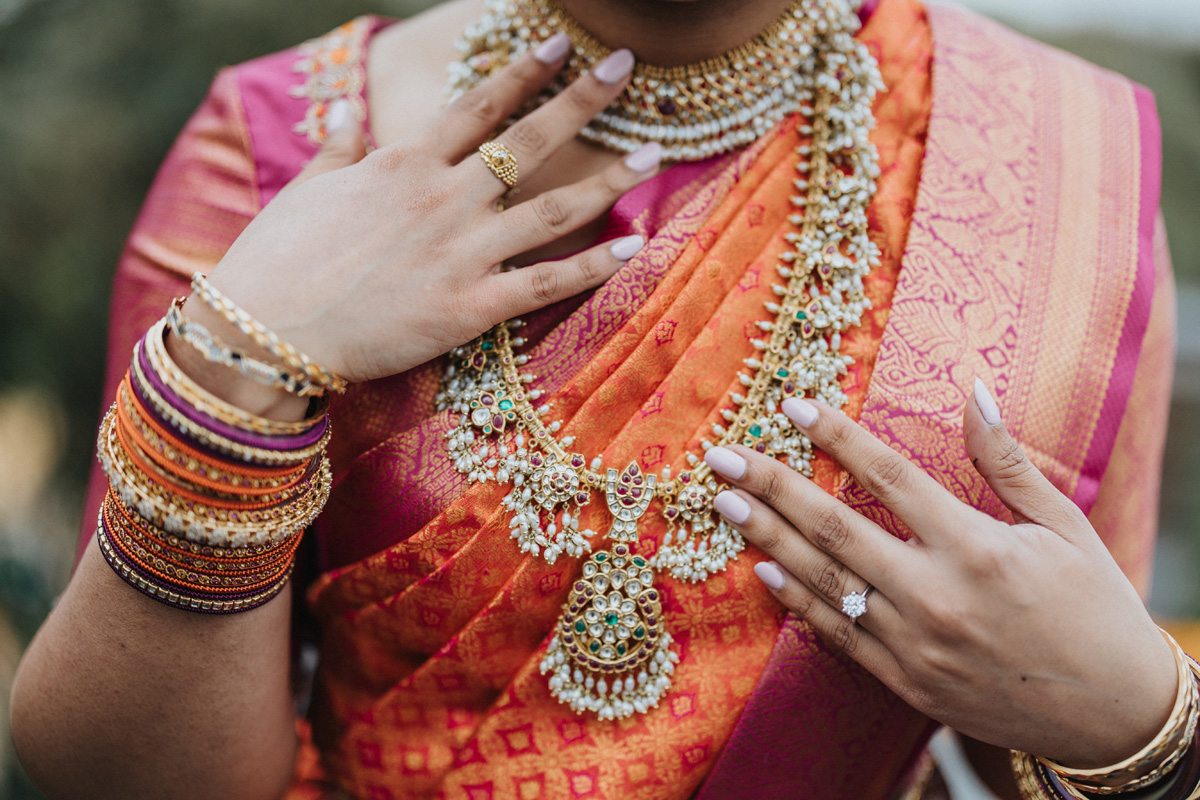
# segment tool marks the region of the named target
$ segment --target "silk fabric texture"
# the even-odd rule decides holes
[[[888,798],[899,789],[933,725],[779,607],[750,571],[761,555],[751,548],[726,572],[696,586],[660,577],[665,617],[683,656],[671,693],[655,712],[616,723],[576,715],[551,697],[536,666],[579,562],[562,558],[554,567],[516,552],[495,486],[467,488],[444,454],[442,436],[452,421],[432,408],[443,364],[437,362],[353,389],[333,405],[335,489],[315,533],[320,574],[311,576],[306,606],[321,628],[321,670],[291,797],[643,797],[727,797]],[[887,90],[876,101],[879,192],[871,210],[872,235],[884,254],[866,289],[874,308],[842,346],[856,360],[845,380],[849,413],[968,502],[1002,518],[1008,514],[974,473],[961,447],[961,413],[976,374],[994,388],[1008,425],[1038,465],[1086,511],[1131,578],[1144,586],[1153,533],[1170,364],[1171,282],[1157,209],[1158,143],[1153,103],[1144,89],[961,11],[883,0],[859,34],[879,60]],[[610,216],[605,238],[640,232],[649,244],[602,289],[529,317],[530,364],[578,450],[619,466],[635,458],[647,469],[678,468],[718,416],[763,318],[788,213],[794,148],[801,141],[793,119],[743,152],[669,169],[621,199]],[[225,70],[167,158],[122,257],[114,290],[109,375],[118,380],[133,342],[186,287],[186,275],[211,268],[244,226],[315,152],[330,101],[346,95],[364,119],[368,107],[362,59],[382,20],[363,17],[312,44]],[[816,465],[817,483],[903,538],[910,533],[823,456]],[[641,521],[639,552],[651,554],[665,527],[653,511]],[[582,524],[606,531],[603,503],[592,501]]]

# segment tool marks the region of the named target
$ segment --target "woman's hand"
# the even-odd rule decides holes
[[[1101,766],[1125,759],[1151,740],[1167,719],[1178,687],[1173,656],[1138,597],[1083,514],[1032,465],[1002,425],[997,405],[980,380],[964,414],[966,449],[976,468],[1018,523],[1003,523],[962,503],[929,476],[839,412],[818,403],[787,399],[782,409],[801,430],[914,532],[909,542],[899,540],[776,460],[741,447],[709,449],[705,461],[737,488],[717,496],[717,509],[748,539],[774,560],[756,565],[755,571],[783,604],[859,662],[914,708],[978,740],[1047,757],[1081,768]],[[866,611],[856,622],[842,612],[842,597],[871,585]]]
[[[256,217],[209,276],[212,284],[287,341],[325,367],[354,382],[400,373],[475,337],[499,321],[531,311],[602,283],[641,247],[638,237],[598,246],[563,260],[501,273],[503,261],[550,242],[600,216],[625,192],[657,171],[660,148],[649,146],[583,181],[548,192],[503,212],[496,205],[508,189],[478,156],[476,148],[559,71],[570,49],[570,39],[560,34],[454,102],[417,136],[362,157],[361,134],[353,121],[336,132],[326,148],[335,158],[319,158]],[[634,62],[629,51],[618,51],[570,87],[496,138],[514,153],[520,170],[517,188],[623,90]],[[187,312],[194,315],[201,304],[192,300]],[[325,172],[339,161],[354,164]]]

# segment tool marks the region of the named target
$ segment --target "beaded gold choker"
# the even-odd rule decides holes
[[[797,0],[767,29],[746,44],[706,61],[673,67],[637,63],[630,82],[620,97],[582,130],[580,137],[619,152],[632,152],[649,141],[661,143],[666,160],[699,160],[749,144],[813,99],[810,77],[817,72],[819,40],[827,40],[829,31],[819,30],[827,16],[810,0]],[[488,13],[465,31],[458,43],[464,59],[450,66],[451,77],[447,90],[452,99],[558,31],[569,34],[575,49],[560,75],[538,102],[545,102],[612,52],[587,32],[554,0],[488,0]]]
[[[591,711],[603,719],[622,718],[654,708],[669,688],[677,657],[662,617],[655,572],[668,571],[675,580],[701,581],[720,571],[745,548],[741,536],[713,511],[712,501],[721,487],[697,453],[688,453],[678,473],[649,474],[636,462],[612,466],[572,450],[573,437],[556,438],[562,423],[548,420],[551,406],[537,403],[543,391],[531,387],[536,378],[520,371],[530,357],[515,352],[525,341],[511,334],[521,323],[514,319],[452,352],[438,406],[458,413],[458,425],[447,433],[449,455],[469,481],[512,485],[502,504],[511,514],[511,534],[522,550],[553,563],[562,553],[577,559],[590,551],[595,531],[579,529],[580,508],[601,492],[612,517],[609,548],[588,556],[568,597],[541,666],[553,694],[578,712]],[[731,393],[720,423],[713,424],[714,441],[702,440],[701,448],[736,443],[782,459],[802,473],[811,474],[812,445],[779,411],[782,400],[790,396],[814,397],[839,408],[846,399],[839,382],[850,360],[839,354],[842,332],[858,324],[869,303],[863,294],[863,279],[878,262],[878,250],[868,237],[867,209],[875,193],[876,155],[867,137],[873,125],[870,106],[881,81],[875,61],[853,35],[860,23],[848,0],[802,0],[789,13],[806,20],[812,49],[808,70],[793,75],[799,97],[800,133],[812,142],[797,149],[793,225],[777,268],[782,281],[773,287],[779,301],[766,304],[771,317],[758,323],[764,337],[752,343],[759,352],[739,377],[744,393]],[[668,529],[651,559],[636,553],[638,521],[656,503]],[[515,20],[487,19],[489,29],[515,30],[524,25],[548,37],[551,25],[523,16]]]

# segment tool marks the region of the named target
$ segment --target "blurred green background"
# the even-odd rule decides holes
[[[0,0],[0,307],[0,800],[39,798],[16,764],[7,737],[8,686],[19,654],[68,578],[98,415],[109,284],[119,251],[158,163],[219,67],[299,43],[363,12],[406,16],[432,3],[427,0],[189,0]],[[1146,84],[1157,94],[1164,132],[1163,202],[1181,294],[1181,341],[1162,502],[1162,532],[1153,606],[1162,615],[1200,617],[1200,493],[1193,490],[1200,466],[1200,48],[1096,34],[1060,34],[1040,37]]]

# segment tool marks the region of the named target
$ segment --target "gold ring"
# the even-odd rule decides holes
[[[509,188],[514,187],[517,181],[518,169],[516,158],[509,148],[503,144],[493,141],[489,141],[479,146],[478,151],[481,158],[493,174]]]

